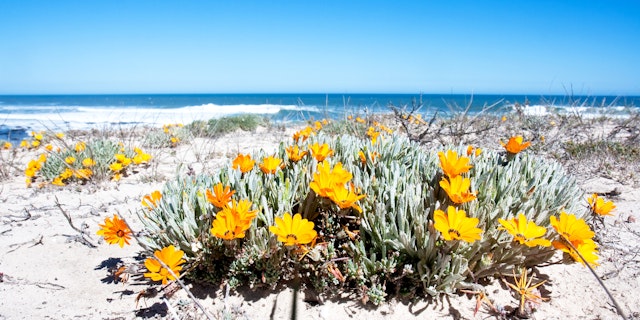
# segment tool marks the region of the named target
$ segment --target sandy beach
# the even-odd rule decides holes
[[[141,228],[134,210],[140,209],[142,196],[161,188],[163,183],[179,174],[213,172],[229,162],[239,153],[276,149],[279,142],[290,138],[297,127],[262,126],[251,132],[238,131],[213,138],[196,138],[181,142],[174,148],[148,148],[153,157],[149,166],[116,182],[109,181],[64,186],[26,187],[23,171],[29,161],[37,157],[41,150],[1,150],[6,174],[0,185],[0,319],[148,319],[167,318],[192,319],[207,319],[182,290],[177,289],[170,297],[139,295],[147,287],[137,274],[126,282],[116,282],[111,269],[121,262],[128,263],[139,262],[140,247],[134,242],[129,246],[108,245],[96,232],[107,216],[121,215],[135,228]],[[630,319],[640,318],[638,299],[640,291],[640,180],[633,164],[609,162],[609,167],[602,167],[604,160],[596,152],[593,159],[565,156],[567,141],[626,140],[630,134],[610,135],[618,123],[590,120],[580,124],[563,123],[563,119],[544,119],[546,126],[531,124],[521,129],[526,136],[536,138],[530,151],[547,158],[566,159],[563,164],[577,179],[585,198],[594,193],[605,195],[617,205],[613,216],[605,217],[595,239],[599,245],[600,265],[595,270]],[[316,297],[310,291],[298,294],[298,319],[502,319],[518,305],[517,298],[501,279],[488,279],[485,291],[498,313],[483,303],[476,312],[476,296],[463,293],[412,302],[390,300],[379,306],[363,304],[355,297]],[[535,306],[534,319],[620,319],[605,292],[587,268],[574,263],[543,266],[534,269],[537,281],[547,280],[539,289],[545,301]],[[226,292],[226,288],[189,283],[190,290],[213,319],[290,319],[293,290],[285,286],[270,290],[243,288]],[[509,129],[505,123],[502,128],[463,136],[463,140],[486,149],[500,150],[499,140]],[[425,141],[425,146],[457,142],[454,134],[446,135],[447,127],[441,126],[442,140]],[[562,259],[559,252],[554,260]]]

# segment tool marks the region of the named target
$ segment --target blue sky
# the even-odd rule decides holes
[[[514,1],[185,1],[23,1],[4,0],[0,2],[0,94],[99,93],[250,93],[254,92],[373,93],[427,93],[566,94],[569,90],[582,95],[640,95],[640,1],[592,0]]]

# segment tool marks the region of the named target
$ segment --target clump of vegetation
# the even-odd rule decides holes
[[[295,133],[291,141],[282,142],[275,153],[240,154],[233,162],[214,175],[180,176],[145,198],[139,216],[145,230],[140,240],[149,253],[169,250],[172,261],[165,261],[169,269],[176,267],[176,251],[189,267],[186,276],[196,281],[225,282],[233,286],[274,286],[281,282],[296,279],[320,292],[350,291],[359,294],[363,300],[378,304],[395,293],[405,297],[450,293],[463,288],[475,288],[480,278],[511,273],[516,269],[546,263],[558,248],[578,262],[576,250],[589,258],[588,263],[596,263],[597,256],[591,233],[572,235],[567,226],[585,224],[592,216],[584,207],[580,189],[558,164],[523,152],[531,143],[515,136],[503,143],[506,152],[485,151],[461,145],[427,149],[404,136],[392,134],[389,128],[378,122],[355,122],[364,129],[356,133],[333,136],[321,132],[329,125],[319,122]],[[162,271],[156,264],[151,273]]]
[[[251,132],[255,131],[259,126],[269,124],[268,120],[262,116],[253,114],[243,114],[239,115],[227,117],[215,118],[206,121],[195,121],[187,126],[187,129],[195,136],[213,137],[240,130]]]
[[[126,176],[135,172],[137,166],[147,166],[153,156],[136,147],[132,149],[125,147],[123,143],[104,139],[91,140],[87,142],[79,141],[72,145],[68,145],[61,135],[56,142],[59,146],[54,148],[52,144],[47,144],[45,152],[40,154],[37,159],[30,160],[25,171],[27,187],[36,182],[41,187],[48,183],[59,186],[63,186],[73,182],[82,183],[93,181],[113,180],[118,181],[122,176]]]

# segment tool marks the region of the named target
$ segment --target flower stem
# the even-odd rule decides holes
[[[612,295],[604,283],[596,273],[594,270],[582,255],[572,243],[565,238],[561,237],[581,259],[591,272],[601,286],[605,291],[608,296],[614,305],[618,314],[624,319],[627,319],[626,315],[616,300]]]

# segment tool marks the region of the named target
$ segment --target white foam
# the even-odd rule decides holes
[[[187,124],[197,120],[205,121],[214,118],[219,118],[225,116],[241,114],[275,114],[282,110],[300,110],[297,106],[267,104],[249,105],[225,105],[206,104],[195,106],[189,106],[178,108],[156,108],[118,107],[83,107],[57,106],[53,107],[33,106],[19,108],[5,107],[4,111],[12,111],[0,114],[0,123],[12,127],[21,127],[33,130],[62,130],[100,128],[112,125],[132,126],[136,125],[161,126],[165,124],[176,123]],[[41,112],[48,110],[51,112]]]

